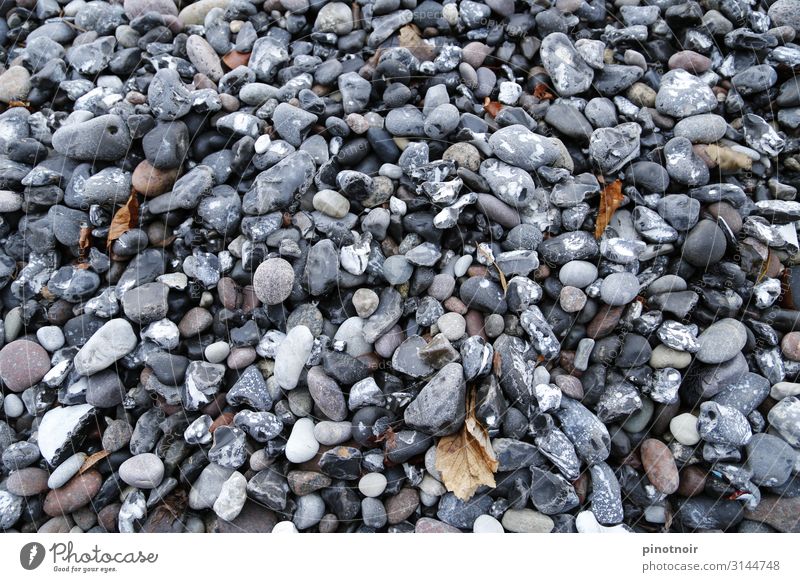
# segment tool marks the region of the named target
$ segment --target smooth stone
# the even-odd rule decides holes
[[[130,353],[136,346],[138,341],[129,322],[120,318],[109,321],[94,333],[75,356],[74,361],[75,370],[82,375],[88,376],[105,369],[124,356]]]
[[[701,362],[709,364],[718,364],[728,361],[742,351],[747,341],[747,332],[745,326],[736,319],[726,318],[714,323],[699,335],[697,339],[700,347],[696,355],[697,359]]]
[[[286,444],[285,453],[287,460],[292,463],[303,463],[312,459],[316,455],[319,450],[319,445],[314,436],[314,422],[308,418],[299,418],[293,427]]]
[[[314,343],[314,338],[307,326],[299,325],[291,329],[278,347],[275,358],[274,377],[280,387],[286,390],[292,390],[296,387],[303,369],[310,354]]]
[[[0,350],[0,377],[7,388],[14,392],[20,392],[41,381],[50,369],[50,357],[42,346],[29,340],[19,339],[8,344]]]
[[[550,533],[553,529],[555,524],[552,518],[546,515],[532,509],[509,509],[504,514],[501,522],[504,529],[514,533]]]
[[[119,471],[120,478],[129,485],[141,489],[152,489],[157,487],[161,482],[164,476],[165,469],[162,460],[156,455],[152,453],[143,453],[134,456],[127,460],[120,466]]]
[[[601,297],[606,304],[614,306],[619,306],[628,304],[638,295],[639,289],[639,282],[637,278],[634,274],[625,272],[613,273],[609,275],[604,279],[600,289]]]

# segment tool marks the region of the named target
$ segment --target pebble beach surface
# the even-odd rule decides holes
[[[0,530],[26,532],[800,532],[800,202],[795,200],[800,182],[799,0],[444,0],[123,0],[0,0]]]

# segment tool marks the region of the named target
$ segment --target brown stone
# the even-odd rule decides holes
[[[118,503],[113,503],[106,506],[99,511],[97,515],[98,519],[98,524],[108,532],[113,533],[117,531],[118,515],[122,505]]]
[[[575,376],[564,374],[556,376],[554,381],[564,394],[571,398],[578,400],[582,400],[584,396],[584,392],[581,380]]]
[[[459,529],[438,520],[431,518],[424,517],[417,520],[415,527],[415,533],[462,533]]]
[[[403,488],[395,495],[390,497],[386,500],[385,505],[389,525],[394,525],[402,522],[409,518],[415,511],[419,505],[419,495],[417,490],[409,488]]]
[[[256,295],[255,290],[253,285],[247,285],[242,288],[242,302],[241,306],[243,313],[248,314],[261,305],[260,301]]]
[[[54,517],[68,514],[88,504],[98,492],[102,484],[102,475],[97,471],[93,469],[77,475],[60,488],[50,491],[45,499],[43,507],[46,514]]]
[[[691,50],[683,50],[675,53],[668,59],[668,67],[671,69],[683,69],[694,74],[700,74],[708,71],[711,66],[711,60],[707,57]]]
[[[656,489],[665,494],[672,494],[678,489],[680,480],[678,470],[672,453],[664,443],[656,439],[646,439],[641,445],[640,450],[641,458],[647,477]]]
[[[179,168],[167,169],[158,169],[151,165],[147,160],[142,160],[134,170],[132,176],[132,184],[133,188],[146,197],[154,197],[169,191],[175,182],[178,176]]]
[[[221,426],[228,426],[232,424],[233,420],[234,414],[230,412],[226,412],[218,416],[212,423],[209,428],[209,432],[212,433]]]
[[[738,211],[731,205],[726,202],[716,202],[708,205],[707,210],[714,218],[723,220],[733,233],[735,235],[741,231],[742,227],[742,218]]]
[[[232,349],[226,361],[228,368],[235,370],[240,370],[247,367],[255,361],[257,355],[254,348],[250,346],[243,347],[238,347]]]
[[[241,306],[242,296],[239,286],[231,277],[222,277],[217,284],[217,293],[218,291],[220,301],[226,309],[235,310]]]
[[[321,473],[314,471],[306,471],[292,470],[287,475],[287,480],[290,488],[295,495],[302,496],[306,495],[324,488],[330,486],[331,482],[331,478]]]
[[[245,66],[248,64],[251,53],[247,53],[236,51],[231,51],[222,57],[222,60],[228,68],[232,70],[240,66]]]
[[[464,315],[468,312],[468,308],[458,297],[452,296],[443,301],[443,305],[446,310]]]
[[[192,337],[201,333],[209,327],[213,321],[213,317],[209,311],[201,307],[194,307],[185,314],[179,323],[178,327],[182,337]]]
[[[40,381],[50,369],[50,358],[46,350],[36,343],[23,339],[19,339],[7,344],[0,352],[0,377],[8,389],[14,392],[21,392]]]
[[[794,361],[800,361],[800,332],[790,332],[784,336],[781,342],[781,351],[784,356]]]
[[[613,307],[614,306],[603,305],[587,327],[586,331],[587,337],[598,339],[606,336],[612,332],[616,327],[623,313],[623,306]]]
[[[745,510],[745,519],[747,519],[767,524],[781,532],[790,533],[800,533],[800,497],[789,498],[770,495],[764,495],[755,510]]]
[[[36,495],[48,490],[47,482],[49,474],[42,469],[35,467],[27,467],[11,473],[6,482],[6,489],[12,494],[25,497]]]
[[[705,488],[706,474],[704,470],[694,464],[683,468],[679,473],[680,483],[677,491],[680,495],[686,497],[692,497],[703,493]]]
[[[465,316],[467,335],[473,336],[477,335],[487,339],[484,328],[484,319],[483,314],[475,310],[468,310]]]

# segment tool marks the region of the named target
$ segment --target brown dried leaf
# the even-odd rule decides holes
[[[538,99],[543,100],[553,100],[555,97],[549,90],[546,84],[542,83],[538,83],[534,89],[533,95]]]
[[[239,66],[246,66],[248,65],[251,54],[237,51],[231,51],[223,56],[221,60],[231,70],[235,69]]]
[[[494,475],[499,465],[487,432],[475,416],[475,389],[469,392],[467,404],[467,415],[463,426],[458,432],[441,438],[437,446],[436,467],[441,474],[445,487],[463,501],[469,500],[480,486],[485,485],[492,487],[496,486]]]
[[[399,35],[399,45],[409,50],[417,58],[425,61],[432,60],[436,55],[433,46],[423,38],[417,26],[413,24],[409,24],[400,28]]]
[[[595,235],[596,239],[600,239],[615,212],[619,207],[624,199],[622,192],[622,183],[619,179],[608,185],[601,191],[599,210],[596,222]]]
[[[136,191],[132,189],[129,197],[125,204],[118,209],[113,218],[110,226],[107,241],[107,246],[110,247],[112,243],[126,232],[135,227],[138,221],[139,207],[138,197]]]
[[[484,101],[483,106],[484,110],[492,116],[494,119],[504,106],[498,101],[491,101],[487,96]]]
[[[81,225],[78,244],[79,250],[79,262],[83,263],[87,260],[87,256],[89,249],[91,246],[91,227],[85,223]]]
[[[86,458],[84,462],[79,471],[80,475],[84,473],[96,465],[100,461],[110,455],[110,452],[104,449],[99,451],[98,451]]]
[[[505,276],[503,272],[495,262],[493,257],[481,247],[479,245],[478,250],[489,262],[491,266],[492,266],[497,270],[500,281],[501,286],[504,292],[504,296],[507,292],[508,286]]]

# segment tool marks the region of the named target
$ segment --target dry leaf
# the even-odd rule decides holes
[[[492,116],[494,119],[497,115],[503,107],[501,103],[497,101],[491,101],[487,96],[484,101],[483,106],[484,110]]]
[[[469,500],[480,486],[485,485],[492,487],[496,486],[494,475],[499,465],[487,432],[475,416],[475,389],[469,392],[467,404],[467,415],[463,426],[458,432],[441,438],[437,446],[436,467],[441,474],[445,487],[463,501]]]
[[[622,191],[622,182],[617,180],[606,186],[601,192],[599,209],[596,222],[595,235],[596,239],[600,239],[615,212],[621,204],[624,198]]]
[[[533,94],[533,96],[540,100],[552,100],[556,97],[549,91],[548,86],[543,83],[536,84]]]
[[[481,247],[478,245],[478,251],[489,261],[490,266],[492,266],[497,270],[500,281],[501,286],[504,292],[504,296],[507,292],[508,288],[507,280],[503,272],[496,263],[493,257]]]
[[[138,221],[138,217],[139,205],[136,191],[132,189],[129,197],[125,204],[118,209],[113,218],[110,226],[107,241],[107,246],[111,246],[114,241],[119,238],[126,232],[135,227]]]
[[[436,55],[433,46],[422,37],[418,27],[413,24],[409,24],[400,28],[399,35],[399,46],[406,48],[417,58],[424,61],[432,61]]]
[[[91,246],[91,227],[83,222],[80,229],[78,245],[79,249],[79,262],[84,263],[86,262],[89,249]]]
[[[79,471],[82,474],[90,469],[100,461],[110,455],[110,452],[104,449],[99,451],[98,451],[86,458],[84,462]]]
[[[247,66],[251,55],[251,53],[240,52],[238,51],[231,51],[223,56],[221,60],[231,70],[235,69],[239,66]]]

